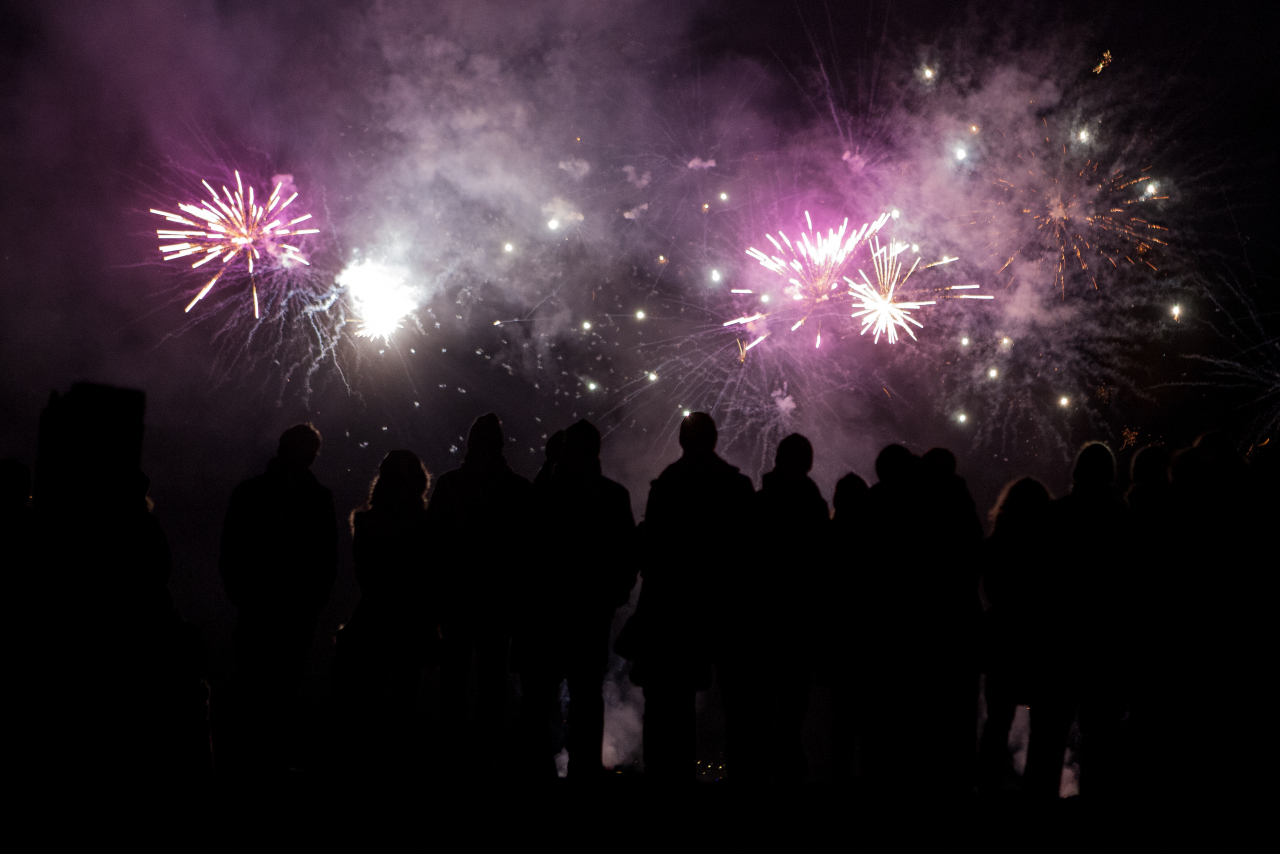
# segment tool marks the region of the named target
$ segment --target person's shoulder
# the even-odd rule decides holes
[[[751,478],[744,474],[735,466],[721,460],[722,466],[722,473],[733,485],[735,489],[754,493],[755,489]]]
[[[455,468],[440,475],[434,479],[434,492],[438,492],[442,488],[447,489],[456,485],[463,473],[461,468]]]
[[[232,500],[245,499],[263,492],[269,486],[268,475],[264,473],[252,476],[240,482],[232,491]]]
[[[624,499],[629,502],[630,498],[629,490],[621,484],[609,478],[602,475],[599,479],[599,488],[602,493],[607,496],[616,499]]]
[[[657,478],[650,482],[652,486],[669,483],[670,481],[678,479],[683,475],[686,464],[683,457],[667,465],[662,471]]]

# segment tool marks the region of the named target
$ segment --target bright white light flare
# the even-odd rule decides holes
[[[348,295],[352,309],[360,320],[356,336],[381,339],[388,343],[391,335],[402,326],[405,319],[417,309],[417,300],[408,284],[403,270],[377,262],[366,260],[350,265],[337,276],[335,281]]]

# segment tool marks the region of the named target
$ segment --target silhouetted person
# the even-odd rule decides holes
[[[549,481],[557,463],[561,458],[564,446],[566,431],[561,430],[554,433],[548,438],[545,447],[545,459],[533,482],[535,487],[540,487]]]
[[[852,471],[839,479],[832,500],[833,514],[828,533],[827,553],[824,557],[818,597],[820,625],[818,681],[829,685],[832,708],[832,755],[837,780],[842,783],[850,782],[857,763],[856,745],[862,734],[860,702],[860,671],[856,664],[856,638],[860,630],[855,603],[863,591],[859,575],[867,569],[858,551],[864,540],[870,491],[864,479]]]
[[[1171,757],[1148,739],[1144,751],[1146,788],[1167,796],[1228,796],[1254,788],[1259,771],[1275,758],[1275,738],[1267,711],[1274,686],[1275,520],[1275,496],[1259,489],[1258,474],[1221,433],[1209,432],[1172,456],[1172,479],[1176,524],[1164,593],[1169,601],[1166,642],[1177,685],[1222,687],[1183,691],[1179,756]],[[1176,763],[1177,777],[1170,778],[1170,765]],[[1081,794],[1086,793],[1083,763]]]
[[[1115,458],[1108,446],[1094,441],[1081,448],[1073,468],[1071,493],[1052,504],[1053,526],[1047,557],[1057,573],[1057,597],[1065,611],[1067,632],[1054,651],[1060,662],[1056,686],[1065,704],[1072,693],[1078,691],[1081,744],[1079,756],[1081,794],[1107,798],[1117,796],[1122,774],[1122,723],[1126,710],[1126,685],[1131,669],[1127,621],[1131,618],[1130,562],[1124,505],[1114,496]]]
[[[30,502],[31,490],[31,471],[25,464],[14,458],[0,459],[0,549],[11,583],[22,585],[28,583],[32,525]],[[22,602],[26,598],[20,595],[16,598]]]
[[[567,679],[570,702],[568,724],[569,779],[578,780],[600,779],[604,771],[601,761],[604,720],[603,683],[608,663],[610,630],[615,610],[627,602],[636,578],[635,529],[628,490],[602,475],[599,457],[602,436],[592,423],[582,419],[563,432],[563,448],[553,474],[535,486],[539,540],[547,545],[538,567],[526,580],[521,637],[522,712],[525,771],[536,777],[555,777],[556,771],[551,741],[552,715],[559,715],[560,683]]]
[[[740,598],[750,593],[738,576],[730,548],[749,539],[754,491],[750,480],[715,454],[717,430],[709,414],[694,412],[682,421],[678,438],[684,455],[652,482],[645,517],[645,559],[642,586],[637,609],[618,638],[615,651],[634,662],[630,679],[645,690],[644,757],[647,775],[666,783],[690,780],[694,767],[687,763],[696,756],[695,694],[711,685],[713,664],[726,654],[726,639],[737,639],[743,628],[729,622]],[[739,720],[737,688],[729,671],[721,679],[725,705],[727,750],[732,764]]]
[[[938,767],[936,781],[956,797],[970,794],[973,784],[979,689],[978,634],[982,608],[978,591],[980,574],[979,556],[984,530],[965,480],[956,473],[957,462],[953,453],[945,448],[933,448],[922,456],[924,507],[929,523],[921,532],[920,555],[933,612],[926,622],[937,650],[934,660],[938,666],[935,676],[940,684],[932,696],[937,715],[937,725],[929,731],[929,738],[937,737],[930,750]]]
[[[938,466],[938,452],[927,463],[899,445],[886,446],[875,462],[879,481],[870,491],[863,591],[856,604],[862,619],[859,651],[868,681],[865,710],[866,734],[863,743],[864,776],[883,792],[910,791],[918,795],[956,797],[967,791],[972,770],[978,676],[974,648],[978,611],[976,561],[979,528],[967,517],[974,512],[966,490],[946,465]]]
[[[53,394],[41,417],[33,506],[35,541],[31,575],[42,595],[26,604],[41,627],[33,636],[39,644],[40,675],[21,703],[39,716],[29,737],[39,749],[37,773],[55,772],[61,781],[84,775],[108,774],[114,779],[190,776],[211,770],[203,644],[198,631],[177,616],[167,586],[172,563],[167,538],[150,511],[149,482],[140,469],[145,401],[143,392],[76,383],[66,395]]]
[[[754,565],[759,568],[751,598],[744,599],[747,633],[737,651],[744,690],[758,690],[762,696],[749,698],[767,713],[756,725],[743,727],[749,738],[754,731],[771,732],[766,769],[782,781],[799,782],[807,776],[808,766],[800,736],[813,683],[821,616],[820,581],[830,520],[827,505],[815,483],[807,476],[813,465],[813,448],[806,438],[794,432],[781,440],[776,451],[774,469],[762,476],[762,488],[756,495],[756,518],[774,533],[764,538]]]
[[[1133,665],[1128,676],[1128,708],[1138,782],[1135,794],[1146,794],[1169,785],[1165,780],[1184,777],[1184,751],[1170,751],[1169,745],[1187,741],[1183,733],[1186,706],[1183,670],[1187,661],[1185,599],[1188,585],[1197,583],[1180,572],[1184,539],[1170,476],[1172,454],[1159,445],[1141,448],[1133,457],[1130,469],[1131,484],[1126,493],[1132,539],[1133,606],[1127,620],[1129,652]]]
[[[470,428],[463,465],[439,477],[427,511],[433,531],[439,532],[435,550],[439,569],[442,646],[442,719],[447,747],[446,768],[452,774],[468,768],[479,773],[496,761],[496,749],[501,743],[508,656],[516,594],[532,538],[532,484],[512,471],[503,456],[504,438],[499,418],[491,413],[479,417]],[[467,691],[473,653],[476,661],[476,730],[469,734]]]
[[[227,595],[238,610],[234,641],[240,688],[245,757],[250,764],[280,771],[288,768],[294,706],[320,612],[328,601],[337,571],[337,527],[332,493],[318,483],[310,468],[322,444],[319,432],[308,423],[287,429],[280,437],[277,456],[268,463],[267,472],[242,483],[232,493],[222,534],[220,569]]]
[[[1073,693],[1063,694],[1057,683],[1062,666],[1060,639],[1069,628],[1056,604],[1057,594],[1052,568],[1042,557],[1051,534],[1049,510],[1052,497],[1042,484],[1029,477],[1007,484],[992,512],[993,532],[984,547],[982,586],[987,604],[982,661],[986,676],[985,695],[988,715],[980,743],[979,788],[983,793],[998,794],[1011,770],[1008,737],[1018,704],[1031,708],[1031,735],[1023,781],[1024,792],[1047,798],[1057,798],[1066,738],[1075,710]]]
[[[434,543],[428,529],[425,499],[430,476],[417,456],[406,449],[387,453],[372,484],[366,507],[352,512],[353,556],[361,597],[353,615],[338,634],[338,665],[352,728],[351,739],[363,748],[364,761],[392,770],[398,764],[407,763],[413,755],[413,713],[422,668],[437,658],[437,599],[431,583]]]

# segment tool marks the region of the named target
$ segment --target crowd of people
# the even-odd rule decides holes
[[[1009,734],[1018,705],[1030,707],[1030,739],[1020,791],[1032,798],[1058,798],[1069,732],[1078,727],[1079,791],[1100,799],[1242,784],[1250,764],[1275,752],[1269,726],[1258,720],[1270,682],[1271,545],[1280,497],[1273,443],[1255,446],[1246,458],[1216,432],[1175,453],[1155,444],[1134,455],[1127,492],[1118,491],[1115,454],[1103,443],[1087,443],[1076,456],[1069,493],[1057,498],[1031,477],[1009,483],[984,524],[951,452],[888,446],[876,457],[874,486],[852,473],[839,480],[830,507],[810,476],[814,448],[798,433],[783,438],[760,487],[719,456],[712,416],[694,411],[679,424],[681,455],[653,481],[638,525],[627,489],[601,473],[601,432],[584,419],[548,439],[545,465],[531,483],[506,464],[500,419],[484,414],[472,424],[461,466],[434,479],[410,450],[390,451],[382,461],[365,504],[349,514],[360,601],[337,635],[334,685],[347,769],[387,775],[402,767],[414,731],[422,672],[439,668],[443,767],[511,768],[526,780],[554,779],[562,686],[569,692],[568,778],[586,784],[603,779],[604,684],[612,647],[644,694],[643,776],[656,785],[679,786],[695,773],[696,693],[716,684],[723,699],[727,776],[743,787],[797,784],[809,774],[802,729],[815,683],[830,688],[833,767],[872,792],[954,798],[1002,792],[1012,776]],[[167,593],[169,548],[150,511],[140,464],[142,395],[79,384],[51,402],[42,419],[36,482],[16,459],[0,462],[5,545],[35,607],[21,618],[22,676],[35,689],[22,710],[35,733],[26,758],[125,763],[166,774],[211,772],[206,664],[199,630],[179,618]],[[244,754],[263,772],[287,769],[291,727],[306,660],[337,574],[339,531],[333,496],[309,470],[322,442],[314,427],[302,423],[285,431],[266,472],[236,487],[226,513],[219,563],[226,594],[237,610],[234,644]],[[72,725],[86,690],[111,711],[92,737],[51,744],[46,739]],[[499,756],[509,672],[520,675],[517,755]],[[640,578],[635,611],[612,639],[614,616]]]

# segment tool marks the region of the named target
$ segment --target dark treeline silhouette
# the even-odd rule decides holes
[[[350,525],[360,600],[335,638],[335,725],[341,771],[397,780],[426,761],[439,781],[512,773],[531,784],[555,778],[561,734],[572,781],[597,787],[610,778],[602,758],[611,625],[640,578],[637,605],[612,645],[643,694],[643,779],[660,788],[687,784],[695,772],[698,693],[714,687],[723,699],[726,777],[749,789],[795,785],[810,775],[804,730],[815,685],[830,695],[831,762],[837,783],[856,783],[867,795],[955,800],[1017,791],[1033,801],[1058,798],[1069,753],[1084,798],[1102,802],[1245,790],[1253,767],[1274,757],[1274,736],[1261,714],[1269,698],[1272,549],[1280,497],[1274,442],[1241,455],[1218,433],[1174,453],[1155,445],[1133,455],[1127,491],[1118,490],[1115,454],[1096,441],[1081,448],[1062,498],[1031,477],[1010,481],[990,512],[988,537],[953,453],[889,445],[876,457],[874,486],[852,472],[838,481],[830,509],[812,478],[814,448],[801,434],[784,437],[759,488],[716,453],[717,425],[699,411],[680,423],[681,456],[652,481],[640,526],[634,520],[629,492],[601,471],[601,432],[584,419],[549,437],[544,466],[532,484],[506,464],[502,424],[492,412],[474,421],[461,466],[434,479],[408,449],[387,453]],[[0,539],[23,608],[15,619],[19,725],[31,736],[10,752],[28,768],[128,769],[164,780],[213,772],[202,634],[179,617],[167,590],[171,559],[141,472],[143,394],[83,384],[52,398],[41,419],[35,476],[17,459],[0,460]],[[338,529],[333,497],[309,470],[322,445],[316,428],[302,423],[285,431],[265,472],[237,486],[227,508],[219,559],[226,595],[236,608],[233,728],[217,755],[258,780],[291,767],[296,701],[320,614],[336,581]],[[417,749],[423,678],[438,672],[438,751]],[[1025,771],[1015,775],[1009,738],[1019,705],[1031,710]],[[90,706],[95,726],[77,719]]]

